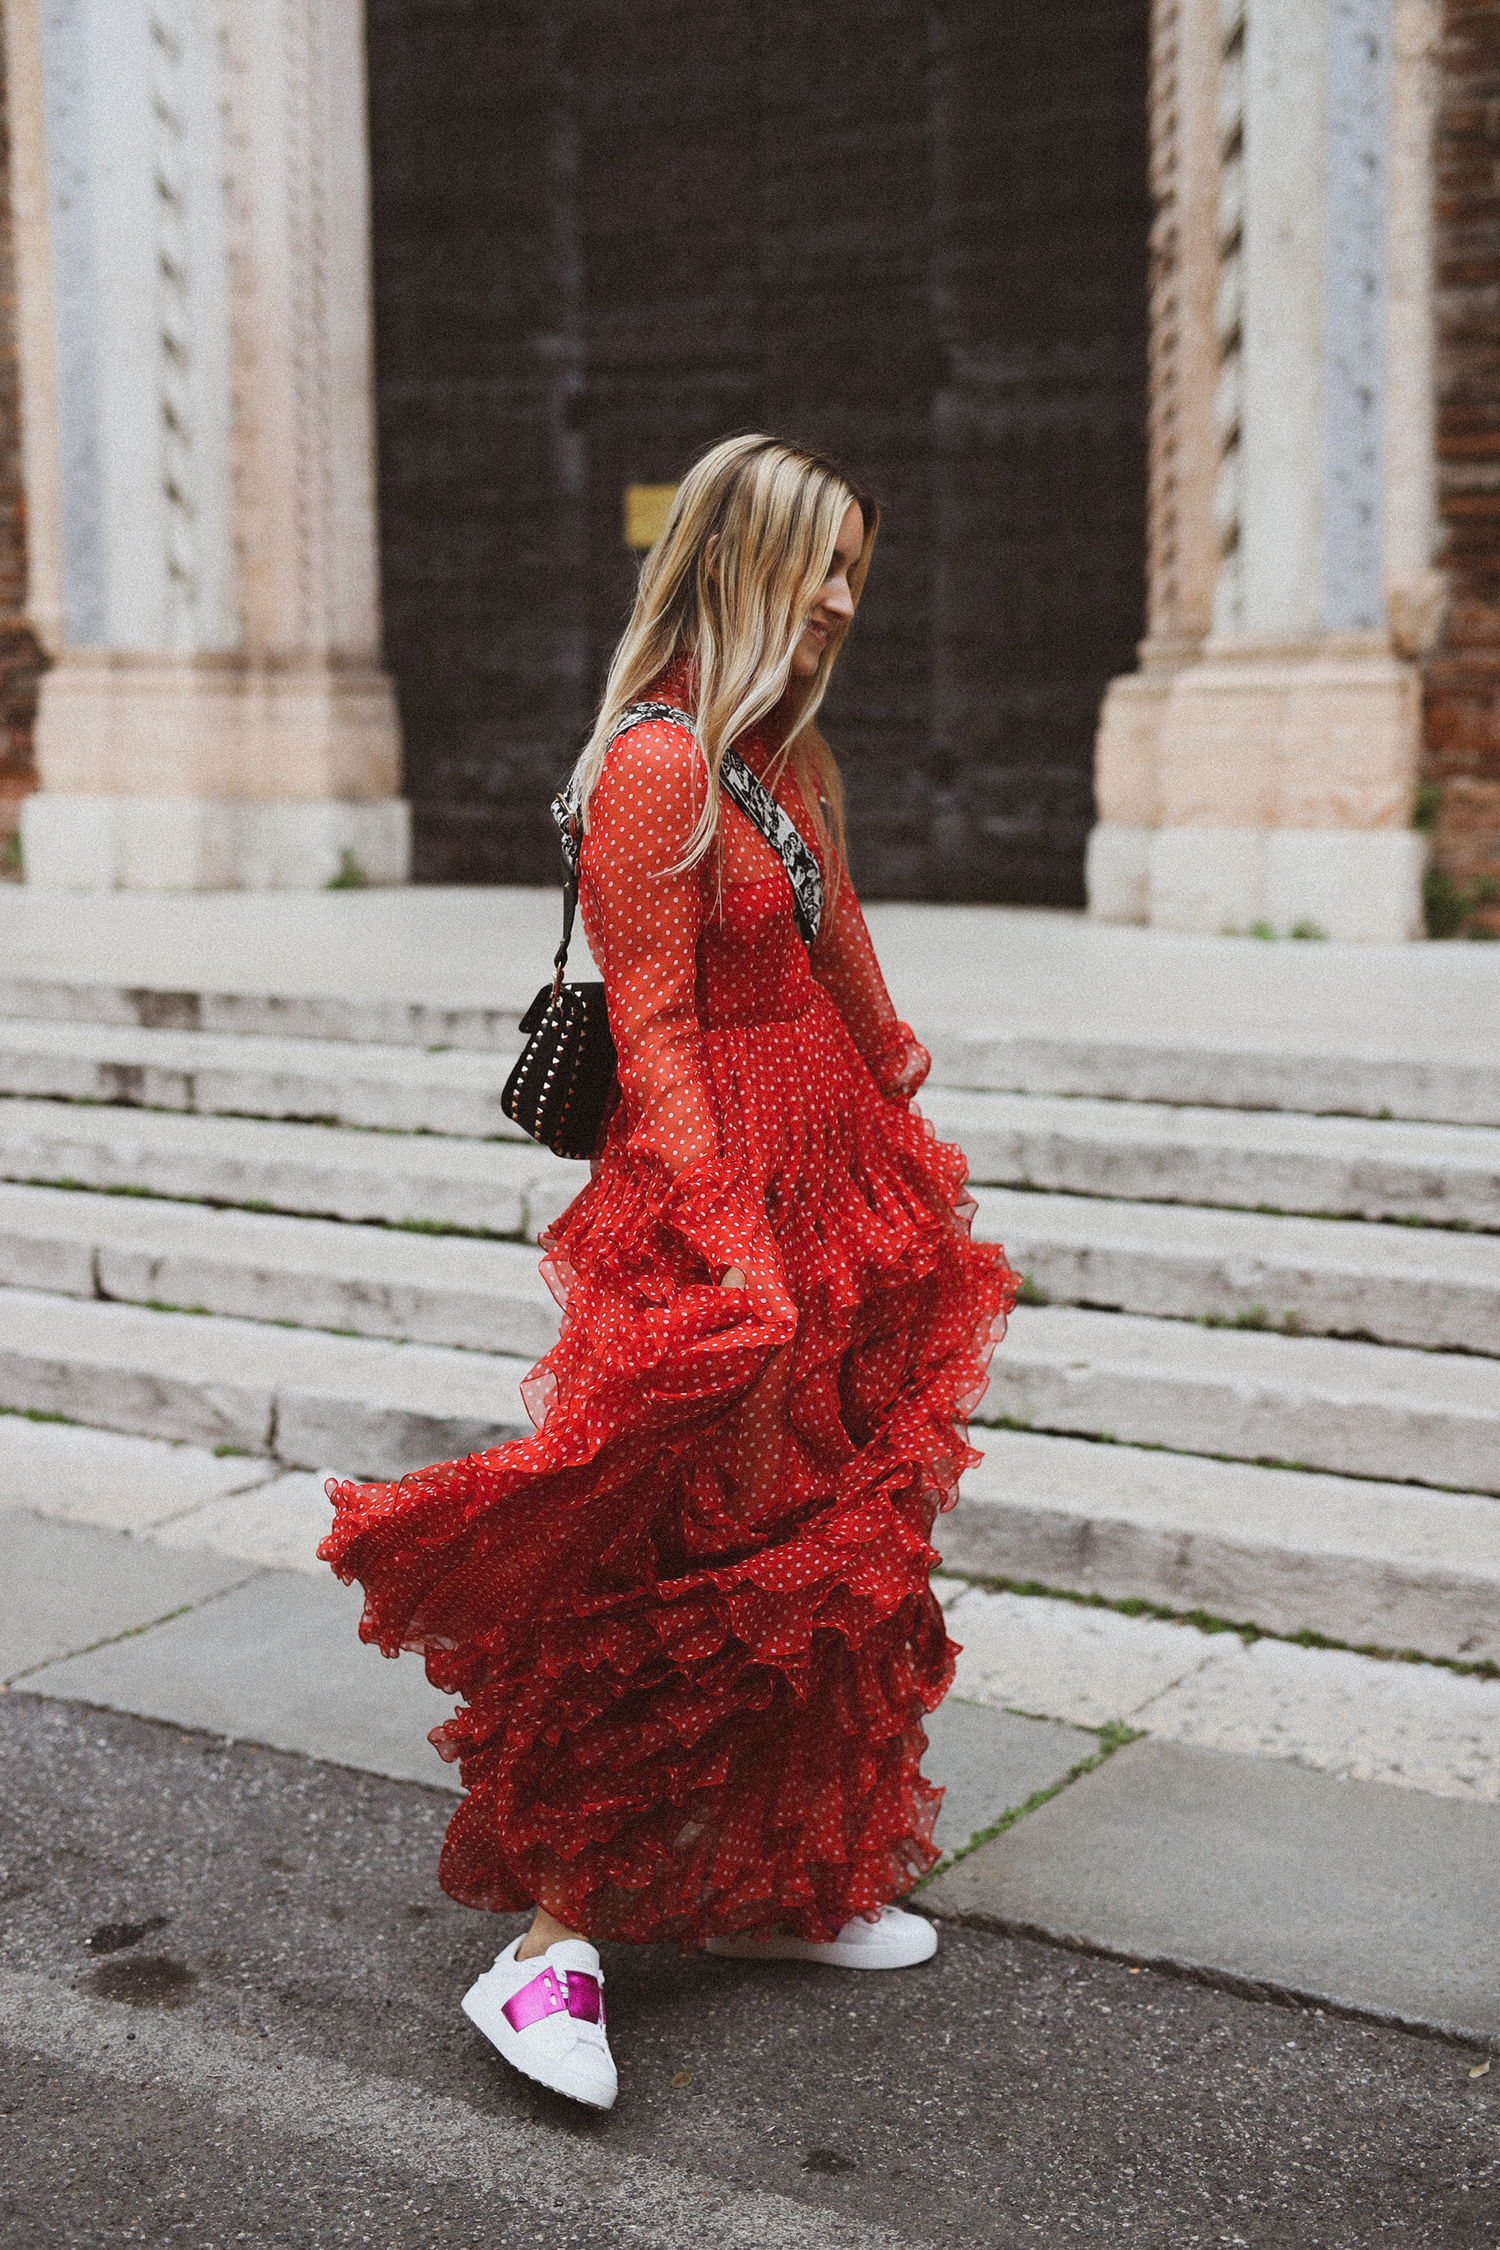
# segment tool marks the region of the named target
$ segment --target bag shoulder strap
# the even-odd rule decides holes
[[[816,940],[821,920],[823,899],[822,876],[816,858],[793,820],[754,773],[739,752],[731,747],[724,755],[720,769],[721,784],[738,809],[754,825],[781,860],[791,885],[794,917],[801,938],[810,950]],[[578,871],[582,838],[577,806],[571,784],[552,801],[552,815],[558,827],[565,870],[563,941],[555,960],[555,986],[561,983],[576,910]],[[659,701],[644,701],[622,710],[611,733],[611,742],[634,726],[654,721],[672,723],[693,732],[692,716],[679,707]]]
[[[783,862],[792,890],[794,918],[802,940],[810,950],[816,940],[821,920],[823,899],[822,875],[815,857],[792,818],[757,777],[740,754],[732,748],[725,753],[719,772],[722,786],[740,811],[754,824]]]
[[[564,869],[563,929],[561,943],[554,958],[553,997],[560,990],[575,920],[578,898],[578,879],[582,842],[582,824],[572,781],[551,800],[550,812],[558,830]],[[675,723],[692,731],[691,715],[675,706],[660,702],[644,702],[627,707],[619,716],[610,736],[611,742],[631,727],[654,720]]]

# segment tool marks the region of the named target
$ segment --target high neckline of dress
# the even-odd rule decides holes
[[[658,676],[649,692],[652,699],[670,702],[690,716],[696,716],[698,682],[696,658],[690,653],[677,655]]]
[[[669,702],[682,709],[687,716],[696,718],[698,694],[698,673],[696,657],[689,651],[675,657],[657,677],[649,692],[652,699]],[[778,719],[785,713],[788,699],[784,696],[780,703],[736,740],[734,747],[754,766],[762,766],[772,759],[778,737]]]

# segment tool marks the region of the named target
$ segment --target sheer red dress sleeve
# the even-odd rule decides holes
[[[898,1018],[880,970],[872,941],[853,886],[845,870],[841,875],[832,903],[827,902],[811,958],[811,969],[834,1001],[855,1044],[882,1094],[893,1102],[908,1104],[929,1073],[931,1058],[907,1024]]]
[[[781,1316],[793,1309],[762,1198],[748,1191],[732,1151],[725,1148],[710,1087],[696,1002],[696,952],[706,913],[704,862],[675,873],[702,808],[706,786],[700,750],[687,730],[658,721],[632,729],[613,744],[590,802],[580,878],[580,903],[591,950],[602,974],[618,1059],[627,1157],[641,1175],[654,1216],[682,1239],[718,1282],[733,1265],[745,1271],[755,1309]]]

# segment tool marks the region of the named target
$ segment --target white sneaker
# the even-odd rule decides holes
[[[830,1941],[808,1941],[785,1935],[716,1937],[707,1940],[706,1951],[719,1956],[741,1959],[791,1959],[850,1969],[893,1969],[916,1965],[933,1957],[937,1947],[937,1930],[931,1921],[889,1904],[880,1909],[878,1921],[866,1922],[861,1915],[851,1918]]]
[[[582,1938],[557,1941],[543,1955],[517,1961],[518,1937],[472,1985],[462,2000],[463,2011],[506,2060],[528,2077],[560,2094],[603,2111],[613,2107],[618,2089],[617,2072],[607,2043],[602,1987],[604,1981],[597,1950]]]

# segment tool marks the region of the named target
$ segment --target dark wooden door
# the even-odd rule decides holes
[[[1145,602],[1146,0],[873,0],[835,20],[806,0],[369,0],[380,468],[387,654],[400,686],[421,877],[449,881],[551,881],[556,855],[544,802],[573,755],[629,604],[635,566],[620,531],[623,488],[674,480],[699,449],[732,430],[767,427],[831,451],[882,500],[884,527],[865,603],[825,711],[849,786],[855,871],[868,896],[1078,902],[1094,735],[1104,682],[1131,665]]]

